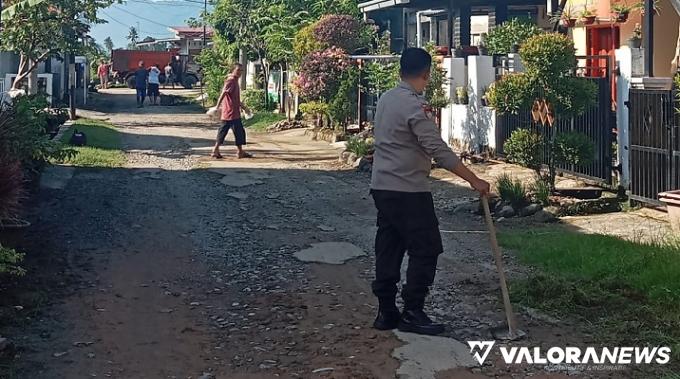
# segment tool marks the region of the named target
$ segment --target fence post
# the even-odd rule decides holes
[[[616,65],[618,73],[616,77],[616,101],[617,105],[616,110],[617,132],[617,161],[619,180],[619,185],[625,189],[629,189],[630,181],[630,174],[629,127],[630,129],[628,100],[631,86],[630,80],[632,76],[632,51],[627,47],[623,47],[615,51]]]

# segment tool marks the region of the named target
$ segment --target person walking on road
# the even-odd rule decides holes
[[[144,61],[139,61],[138,68],[135,72],[135,83],[137,102],[137,107],[142,109],[146,96],[147,85],[149,73],[145,67]]]
[[[166,66],[164,68],[165,77],[165,81],[163,87],[164,89],[169,84],[171,84],[173,89],[174,89],[174,75],[172,66],[172,62],[168,62]]]
[[[148,75],[148,94],[151,105],[158,105],[158,101],[160,98],[160,94],[159,90],[160,84],[160,76],[161,72],[157,65],[153,65],[149,70]]]
[[[400,58],[401,82],[394,88],[382,95],[378,103],[375,121],[375,149],[371,183],[371,194],[378,212],[377,219],[378,230],[375,241],[375,279],[372,283],[372,289],[379,302],[378,314],[373,325],[375,329],[386,330],[397,328],[402,331],[436,336],[444,331],[444,325],[432,321],[424,311],[424,301],[435,278],[438,256],[444,251],[430,187],[429,177],[432,158],[442,167],[464,179],[483,196],[488,196],[490,185],[468,169],[442,139],[435,124],[432,110],[422,95],[430,77],[432,58],[425,50],[418,48],[407,48]],[[400,281],[401,264],[408,251],[408,265],[405,284],[400,292],[404,302],[403,312],[399,311],[396,304],[397,285]]]
[[[108,87],[109,71],[109,66],[104,59],[100,60],[100,65],[99,65],[97,70],[98,76],[100,81],[101,89],[107,89]]]
[[[243,147],[246,143],[246,133],[242,122],[240,113],[242,108],[248,113],[250,113],[249,109],[241,102],[240,97],[239,79],[242,74],[242,64],[235,63],[232,71],[225,81],[222,91],[217,103],[217,109],[221,109],[221,126],[218,132],[216,142],[212,153],[212,157],[219,159],[223,158],[220,152],[220,147],[224,142],[229,130],[232,128],[235,136],[235,144],[237,148],[237,158],[250,158],[252,155],[244,151]]]

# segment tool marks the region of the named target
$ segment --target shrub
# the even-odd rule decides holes
[[[557,164],[570,164],[583,166],[592,163],[594,156],[594,145],[591,139],[586,134],[575,132],[567,132],[565,133],[561,133],[555,136],[552,149],[553,153],[553,158]]]
[[[308,100],[323,100],[328,103],[336,93],[340,82],[341,75],[350,65],[348,57],[344,50],[334,47],[322,51],[314,52],[305,58],[301,65],[297,76],[294,81],[294,85],[301,96]]]
[[[521,48],[520,53],[522,61],[529,76],[538,80],[543,83],[547,83],[558,77],[572,75],[577,66],[574,43],[569,37],[558,33],[546,33],[533,36],[527,39]]]
[[[446,107],[449,103],[449,99],[443,87],[446,81],[447,81],[446,74],[443,68],[439,66],[437,60],[433,59],[431,67],[430,78],[425,89],[425,98],[430,106],[439,114],[440,109]],[[435,57],[436,53],[436,48],[433,43],[429,43],[426,47],[431,56]]]
[[[371,34],[369,28],[364,22],[359,19],[349,15],[326,15],[319,20],[313,27],[314,37],[316,41],[321,44],[327,46],[340,48],[352,54],[356,50],[363,47],[368,47],[371,41]]]
[[[373,148],[372,142],[366,139],[356,136],[352,136],[347,140],[346,145],[346,150],[351,152],[355,154],[359,157],[362,157],[368,155],[372,152]]]
[[[335,125],[343,129],[347,126],[350,121],[356,116],[358,97],[357,90],[359,83],[359,73],[358,68],[352,66],[343,73],[337,92],[329,104],[328,113]]]
[[[490,54],[506,54],[511,52],[513,45],[517,45],[521,46],[527,39],[542,32],[540,28],[534,24],[526,21],[522,21],[515,18],[511,20],[507,21],[491,30],[485,38],[485,44]]]
[[[509,161],[532,169],[539,173],[543,159],[543,136],[528,129],[519,129],[512,132],[511,136],[504,142],[503,149]]]
[[[302,113],[309,115],[316,119],[316,123],[318,127],[322,127],[324,118],[329,117],[329,105],[325,103],[317,101],[313,101],[309,102],[300,104],[299,108]]]
[[[314,33],[315,24],[311,24],[302,28],[295,34],[293,42],[293,50],[297,65],[303,62],[303,59],[313,52],[321,50],[328,47],[316,40]]]
[[[400,69],[398,61],[383,62],[373,61],[366,64],[364,71],[369,90],[379,94],[383,93],[397,85],[400,79],[399,72]]]
[[[527,194],[526,188],[521,180],[515,179],[510,174],[502,174],[497,178],[496,189],[502,200],[511,204],[515,208],[519,208],[525,206],[528,202],[526,192]]]
[[[243,102],[251,111],[256,112],[273,111],[276,105],[273,101],[269,101],[268,104],[265,101],[266,91],[263,89],[247,89],[242,92],[243,98]]]
[[[232,63],[237,60],[238,50],[236,45],[228,43],[218,36],[215,36],[213,47],[209,49],[203,49],[197,58],[197,62],[201,65],[202,75],[202,80],[209,99],[214,104],[219,97],[225,80],[231,69]]]
[[[24,257],[24,253],[19,253],[12,249],[7,248],[0,245],[0,273],[5,273],[7,274],[20,276],[25,274],[25,270],[18,265],[22,261]]]
[[[527,92],[531,92],[531,84],[528,77],[522,74],[510,74],[504,76],[499,80],[491,84],[486,94],[486,97],[489,105],[501,113],[506,113],[517,114],[523,108],[529,105],[530,99],[527,95]]]
[[[545,206],[549,205],[549,197],[551,192],[549,183],[548,183],[542,178],[538,178],[531,186],[531,192],[532,192],[536,202]]]

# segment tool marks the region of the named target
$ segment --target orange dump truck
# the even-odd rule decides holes
[[[127,84],[129,88],[134,88],[135,84],[134,79],[134,72],[137,70],[139,61],[144,61],[146,69],[157,64],[161,71],[160,81],[163,85],[166,80],[164,68],[169,62],[173,66],[174,78],[174,82],[190,90],[199,80],[197,73],[186,70],[185,57],[179,56],[176,51],[154,51],[117,49],[112,51],[112,71],[115,79],[120,82]]]

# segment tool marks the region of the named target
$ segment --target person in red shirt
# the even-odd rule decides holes
[[[235,137],[235,144],[237,148],[237,158],[250,158],[252,155],[244,151],[242,146],[246,144],[246,133],[241,118],[240,112],[242,108],[247,112],[250,113],[249,109],[240,101],[240,94],[239,79],[242,73],[242,64],[235,64],[231,73],[227,78],[217,103],[217,108],[221,110],[221,121],[222,125],[217,135],[216,143],[212,152],[212,157],[219,159],[223,158],[220,152],[220,147],[224,142],[229,130],[233,129]]]
[[[103,89],[107,89],[108,87],[109,65],[105,63],[106,62],[102,59],[99,66],[98,67],[98,76],[100,80],[101,88]]]

